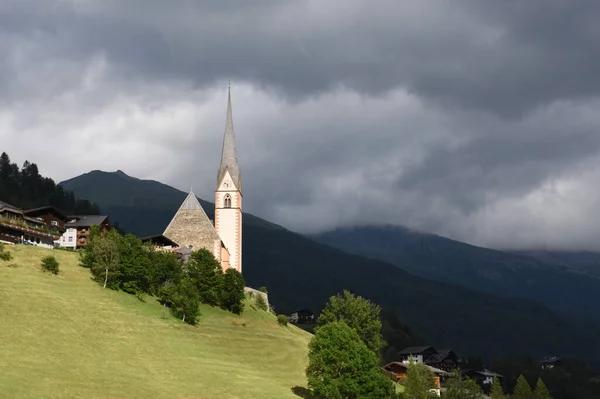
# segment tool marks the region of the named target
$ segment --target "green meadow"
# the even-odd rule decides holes
[[[79,267],[76,253],[25,246],[6,246],[14,259],[0,262],[0,398],[219,398],[298,398],[291,389],[306,387],[304,372],[307,362],[307,346],[311,335],[293,326],[281,327],[272,314],[258,310],[248,301],[243,315],[239,316],[212,307],[202,306],[198,325],[190,326],[175,319],[154,298],[146,297],[143,302],[132,295],[103,289],[91,280],[89,270]],[[51,275],[40,270],[40,258],[52,254],[60,263],[60,275]]]

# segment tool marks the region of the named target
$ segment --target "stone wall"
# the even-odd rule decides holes
[[[268,298],[268,294],[258,290],[254,289],[250,287],[245,287],[244,290],[247,293],[251,293],[254,295],[261,295],[267,304],[268,310],[269,312],[270,310],[270,304]]]

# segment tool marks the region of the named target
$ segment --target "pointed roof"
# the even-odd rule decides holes
[[[221,162],[217,178],[217,185],[220,184],[227,171],[228,171],[236,187],[241,191],[241,173],[239,168],[236,150],[234,128],[232,115],[231,96],[230,90],[228,90],[228,99],[225,130],[223,142]]]
[[[213,253],[215,245],[215,241],[221,241],[221,240],[214,226],[202,207],[194,193],[190,189],[190,192],[181,205],[171,221],[163,233],[164,236],[182,246],[187,246],[192,245],[194,249],[206,248]]]

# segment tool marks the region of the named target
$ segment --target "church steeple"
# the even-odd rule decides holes
[[[238,163],[236,149],[234,128],[232,114],[231,98],[230,87],[228,90],[228,99],[225,130],[223,141],[222,153],[220,166],[217,178],[217,188],[220,184],[228,171],[237,190],[241,191],[241,174]]]

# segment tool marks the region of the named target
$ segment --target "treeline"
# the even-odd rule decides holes
[[[7,153],[3,152],[0,156],[0,200],[20,208],[34,208],[44,206],[51,205],[65,212],[73,214],[79,214],[98,215],[100,212],[98,205],[87,200],[77,199],[71,191],[65,191],[51,179],[40,175],[37,164],[26,161],[20,169],[16,163],[12,163]]]
[[[190,259],[184,263],[172,252],[155,250],[149,242],[145,244],[137,237],[131,234],[122,235],[114,229],[100,233],[96,225],[91,229],[89,243],[81,250],[81,265],[90,269],[95,280],[105,288],[119,290],[135,295],[142,301],[145,295],[157,296],[163,305],[169,307],[172,314],[190,324],[196,324],[199,313],[199,303],[217,306],[236,314],[242,314],[245,296],[244,292],[245,282],[241,274],[236,269],[228,269],[224,274],[219,262],[209,251],[202,249],[193,252]]]

